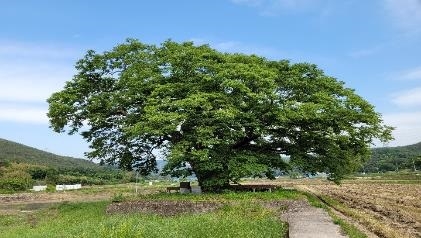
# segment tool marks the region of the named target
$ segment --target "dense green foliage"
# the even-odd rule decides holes
[[[252,55],[220,53],[206,45],[196,46],[192,42],[180,43],[166,41],[161,46],[147,45],[134,40],[128,41],[101,55],[91,50],[76,65],[77,73],[72,80],[67,82],[63,90],[52,95],[48,100],[51,127],[57,132],[80,133],[89,142],[92,149],[88,156],[128,169],[135,168],[143,174],[156,170],[156,150],[164,153],[168,162],[165,171],[177,177],[194,173],[205,190],[224,187],[244,176],[266,176],[273,179],[275,169],[285,170],[289,166],[280,156],[287,155],[295,166],[306,172],[327,172],[330,179],[339,180],[345,175],[356,170],[369,156],[369,146],[375,137],[385,142],[391,138],[391,128],[384,125],[380,116],[369,103],[334,78],[327,76],[313,64],[293,64],[285,60],[275,61]]]
[[[17,165],[13,166],[9,164],[4,164],[0,165],[0,193],[3,192],[22,191],[28,189],[31,185],[32,187],[33,181],[31,175],[25,170],[23,166],[21,166]]]
[[[58,170],[49,167],[23,163],[3,162],[0,165],[0,193],[5,192],[9,193],[10,192],[23,191],[32,187],[32,185],[40,185],[71,184],[79,183],[83,185],[95,185],[110,184],[131,182],[135,180],[134,173],[108,169],[104,170],[97,170],[93,171],[83,170],[81,174],[78,170]]]
[[[192,215],[183,215],[172,217],[165,217],[154,215],[131,214],[125,215],[105,215],[106,202],[96,202],[94,203],[62,204],[54,208],[28,215],[21,213],[17,215],[0,215],[0,228],[2,236],[11,238],[16,237],[88,237],[112,237],[116,238],[143,237],[215,237],[284,237],[286,226],[279,220],[274,212],[255,204],[245,202],[227,206],[216,212]]]
[[[396,171],[404,169],[415,170],[421,170],[421,142],[416,144],[405,146],[376,148],[372,149],[371,159],[362,167],[361,172],[377,172]]]

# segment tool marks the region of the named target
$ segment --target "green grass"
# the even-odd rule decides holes
[[[307,199],[310,204],[311,205],[318,208],[322,208],[326,210],[328,210],[328,206],[321,201],[318,197],[312,194],[307,192],[303,192],[307,198]]]
[[[277,211],[271,210],[253,202],[254,199],[263,199],[267,200],[300,197],[299,193],[294,191],[280,191],[272,193],[234,193],[181,196],[173,194],[161,194],[148,197],[152,199],[174,199],[193,200],[197,199],[206,200],[233,200],[237,202],[227,204],[214,212],[199,214],[187,214],[170,217],[164,217],[156,215],[135,214],[115,215],[106,215],[105,209],[109,202],[74,203],[66,203],[32,213],[22,213],[15,215],[0,215],[0,223],[1,237],[44,237],[135,237],[245,237],[282,237],[287,231],[287,224],[281,222],[278,217]]]
[[[364,175],[360,174],[353,176],[355,177],[350,177],[351,181],[355,179],[356,178],[364,178],[363,181],[364,183],[371,182],[391,183],[406,184],[420,184],[421,182],[421,171],[412,171],[405,170],[401,171],[397,171],[399,172],[391,171],[383,173],[369,173]]]
[[[332,218],[334,223],[340,226],[341,228],[349,238],[367,238],[367,235],[366,235],[353,225],[348,223],[334,214],[332,211],[328,211],[329,214]]]
[[[272,192],[232,192],[228,191],[223,193],[205,193],[200,195],[194,194],[165,193],[160,193],[145,195],[140,195],[131,199],[145,199],[168,200],[187,200],[222,201],[230,201],[234,200],[239,201],[268,200],[296,199],[305,198],[303,194],[295,190],[285,190],[279,189]]]

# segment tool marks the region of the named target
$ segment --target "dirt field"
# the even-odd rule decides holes
[[[380,237],[395,238],[408,237],[421,238],[421,184],[419,181],[381,180],[361,179],[351,180],[345,180],[342,185],[336,185],[323,179],[279,179],[274,181],[265,180],[264,183],[280,185],[285,188],[294,188],[303,191],[308,191],[324,199],[327,204],[363,227]],[[257,183],[262,183],[262,181],[255,181],[252,180],[245,182],[250,184]]]
[[[31,211],[50,206],[51,205],[63,202],[78,202],[95,201],[110,200],[115,196],[120,194],[129,196],[131,195],[135,195],[135,185],[131,184],[123,184],[119,185],[115,185],[93,186],[92,187],[86,186],[79,190],[75,190],[56,192],[34,192],[10,194],[0,194],[0,214],[13,214],[25,211]],[[152,187],[148,186],[139,187],[137,194],[148,194],[157,192],[163,190],[163,188],[155,186]]]
[[[417,184],[395,184],[360,183],[356,184],[344,184],[340,186],[332,185],[304,185],[311,189],[312,191],[335,199],[350,209],[342,208],[346,213],[360,220],[378,235],[382,237],[421,237],[421,185]]]

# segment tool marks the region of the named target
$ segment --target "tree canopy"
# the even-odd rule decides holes
[[[144,175],[156,170],[156,151],[163,153],[168,162],[164,171],[172,175],[179,176],[194,173],[205,189],[221,188],[246,176],[266,176],[271,178],[276,169],[286,170],[290,164],[307,172],[326,172],[332,180],[340,180],[346,174],[356,170],[369,156],[369,145],[377,138],[383,141],[390,140],[392,128],[384,125],[381,117],[368,102],[334,78],[328,76],[314,64],[302,63],[293,64],[286,60],[274,61],[259,56],[218,52],[207,45],[196,46],[191,42],[178,43],[170,40],[158,46],[146,44],[131,39],[102,54],[91,50],[76,64],[77,74],[66,83],[63,90],[55,93],[48,99],[50,124],[55,132],[80,133],[90,144],[91,150],[87,155],[127,169],[136,169]],[[282,159],[281,155],[289,157],[289,160]]]

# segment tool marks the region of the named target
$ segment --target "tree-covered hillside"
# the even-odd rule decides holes
[[[362,170],[366,172],[376,172],[395,171],[405,169],[417,170],[421,170],[421,142],[416,144],[406,146],[392,147],[372,148],[372,154],[371,159],[367,162]]]
[[[65,169],[70,170],[78,168],[93,169],[100,169],[100,166],[90,161],[82,159],[78,159],[70,157],[60,156],[21,144],[4,139],[0,139],[0,161],[14,162],[19,163],[24,163],[36,165],[40,165],[49,167],[57,169]]]
[[[41,185],[46,184],[50,185],[61,184],[70,184],[79,183],[83,185],[121,183],[125,183],[135,180],[134,172],[123,171],[111,166],[101,166],[90,161],[70,157],[60,156],[37,149],[21,144],[3,139],[0,139],[0,193],[26,190],[35,184]]]

